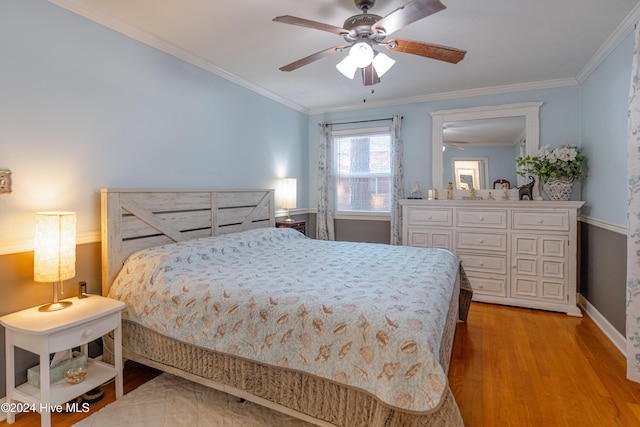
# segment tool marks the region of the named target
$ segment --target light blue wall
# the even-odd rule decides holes
[[[631,72],[631,63],[634,50],[634,37],[631,32],[599,66],[580,87],[581,143],[589,157],[589,177],[584,181],[583,196],[586,201],[582,211],[585,215],[626,227],[627,223],[627,134],[628,100]]]
[[[308,181],[308,116],[131,39],[43,0],[1,0],[0,7],[0,168],[11,169],[14,183],[12,195],[0,194],[0,244],[33,238],[34,212],[41,210],[72,210],[78,212],[78,233],[99,232],[99,188],[104,187],[154,187],[275,188],[278,177],[289,176],[299,179],[299,207],[306,208]]]
[[[629,35],[583,85],[559,88],[428,102],[309,116],[302,114],[42,0],[3,0],[0,4],[0,43],[2,99],[0,106],[0,167],[13,170],[14,194],[0,196],[0,242],[32,238],[32,212],[45,209],[67,209],[79,212],[79,233],[99,230],[98,189],[105,186],[204,187],[275,187],[277,177],[286,175],[298,178],[299,208],[316,206],[318,122],[360,120],[403,115],[406,191],[418,180],[423,188],[431,186],[431,111],[532,101],[545,101],[541,109],[541,143],[555,146],[566,143],[583,144],[590,158],[590,176],[574,196],[587,201],[584,213],[613,223],[626,224],[626,100],[633,40]]]
[[[402,105],[382,108],[374,108],[309,116],[309,146],[310,162],[309,179],[310,205],[314,208],[317,204],[317,169],[319,134],[318,122],[340,122],[374,119],[391,117],[395,113],[403,116],[405,190],[407,194],[417,180],[423,189],[429,188],[432,182],[431,165],[431,136],[432,132],[430,112],[434,111],[492,105],[540,101],[544,102],[540,110],[540,143],[556,146],[568,143],[579,144],[578,85],[550,89],[473,97]],[[574,196],[579,198],[579,187]]]

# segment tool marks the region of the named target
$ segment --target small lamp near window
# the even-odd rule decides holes
[[[281,184],[280,188],[282,193],[282,208],[287,209],[288,217],[283,221],[289,222],[295,221],[290,217],[290,210],[296,208],[297,189],[296,180],[295,178],[286,178],[281,180]]]
[[[36,216],[36,227],[34,253],[34,281],[39,282],[53,282],[53,302],[40,307],[38,311],[53,311],[63,309],[72,306],[71,301],[58,301],[58,281],[62,286],[62,281],[75,277],[76,249],[76,214],[72,212],[38,212]]]

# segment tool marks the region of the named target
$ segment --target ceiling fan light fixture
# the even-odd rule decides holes
[[[336,68],[346,77],[350,79],[354,79],[356,72],[358,68],[353,59],[348,54],[342,61],[336,64]]]
[[[369,43],[363,42],[358,42],[351,47],[348,55],[353,61],[357,68],[364,68],[370,65],[374,57],[374,52],[372,48]]]
[[[375,70],[379,78],[383,75],[394,65],[396,61],[391,58],[383,53],[377,53],[374,58],[372,63]]]

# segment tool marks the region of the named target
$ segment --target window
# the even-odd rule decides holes
[[[334,187],[336,212],[390,212],[390,205],[392,184],[391,167],[391,147],[392,141],[391,134],[388,128],[382,129],[361,129],[354,131],[341,131],[333,133],[335,159],[334,164]]]

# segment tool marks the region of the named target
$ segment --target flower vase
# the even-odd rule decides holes
[[[566,201],[570,199],[572,192],[574,178],[558,177],[550,177],[544,182],[543,186],[544,192],[548,195],[550,200],[555,201]]]

